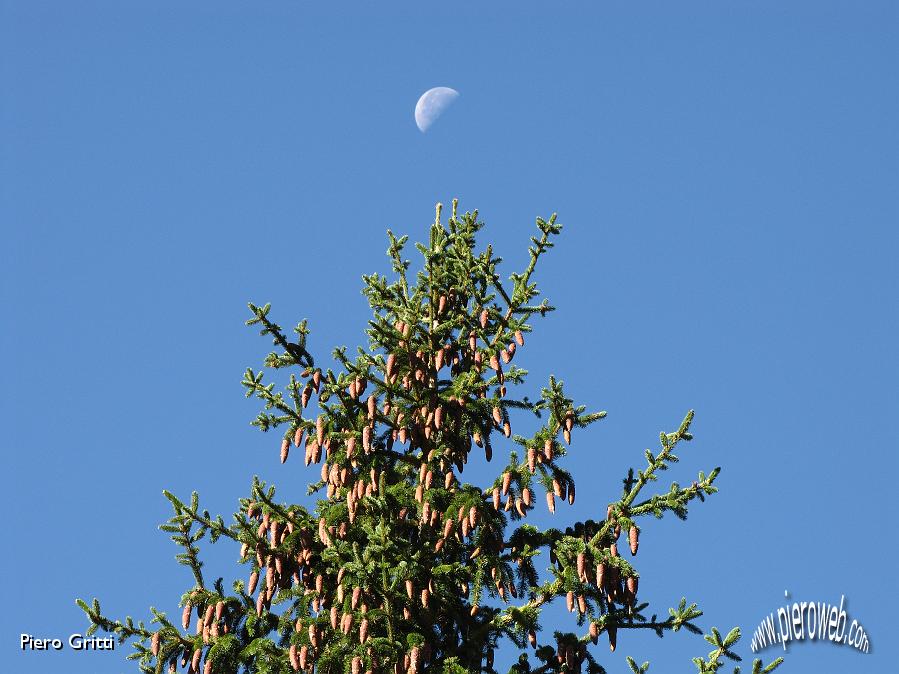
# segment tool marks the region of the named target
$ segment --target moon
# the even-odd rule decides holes
[[[430,127],[455,100],[459,96],[459,92],[450,87],[433,87],[420,96],[416,104],[414,113],[416,124],[422,133],[426,132]]]

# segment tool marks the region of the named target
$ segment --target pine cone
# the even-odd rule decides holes
[[[598,639],[599,630],[596,623],[591,621],[589,628],[589,636],[591,640],[594,645],[597,643]]]
[[[636,525],[632,525],[629,531],[629,540],[630,548],[632,555],[636,555],[637,553],[639,541],[639,533]]]
[[[411,600],[414,595],[414,588],[413,583],[411,579],[407,579],[405,582],[406,591],[409,599]]]
[[[191,667],[192,671],[197,672],[198,670],[200,660],[202,653],[201,649],[198,648],[194,651],[191,662]]]
[[[527,506],[531,506],[532,500],[532,491],[528,488],[524,488],[522,491],[522,499],[523,503]]]
[[[153,656],[157,656],[159,652],[160,642],[160,635],[159,630],[153,633],[151,640],[151,652]]]
[[[299,661],[300,669],[305,669],[306,665],[307,658],[308,652],[308,647],[304,644],[300,649],[298,661]]]
[[[552,439],[547,439],[544,444],[544,454],[547,461],[552,461],[554,456],[554,445]]]
[[[293,440],[295,447],[299,447],[302,441],[303,436],[304,432],[304,428],[302,426],[298,426],[295,432]]]
[[[610,651],[614,652],[616,647],[617,639],[617,627],[614,625],[609,625],[607,628],[610,646]]]
[[[192,608],[191,603],[188,601],[185,605],[182,614],[182,623],[183,629],[187,630],[189,628],[190,620],[190,616]]]
[[[504,472],[502,478],[502,494],[504,495],[508,494],[511,482],[511,473],[508,472]]]
[[[290,446],[290,441],[285,437],[282,441],[280,452],[280,461],[282,464],[285,463],[288,457]]]
[[[369,626],[369,622],[367,618],[363,618],[360,624],[359,637],[360,643],[365,643],[368,637]]]
[[[536,468],[536,450],[532,447],[527,448],[527,462],[530,473],[534,475]]]
[[[434,416],[434,424],[435,428],[440,429],[442,425],[444,413],[444,409],[442,406],[438,406],[435,411]]]
[[[353,656],[351,663],[351,674],[361,674],[361,656]]]
[[[573,612],[574,608],[574,595],[573,591],[569,590],[566,595],[566,607],[569,612]]]
[[[374,420],[376,415],[377,407],[377,403],[374,392],[367,398],[367,406],[368,416],[369,420]]]
[[[548,508],[551,514],[555,512],[555,501],[553,492],[547,492],[546,497]]]
[[[632,604],[636,597],[638,586],[638,578],[635,576],[631,576],[627,578],[626,582],[627,590]]]
[[[576,560],[576,564],[577,572],[579,579],[585,578],[585,572],[586,556],[584,552],[578,552]]]
[[[324,416],[320,415],[316,421],[316,440],[319,445],[321,445],[324,439]]]
[[[385,371],[387,378],[390,378],[393,373],[395,365],[396,357],[394,353],[389,354],[386,362]]]
[[[601,590],[603,587],[605,576],[606,571],[606,567],[605,563],[601,562],[596,566],[596,584],[597,588]]]
[[[489,313],[486,308],[481,311],[480,317],[480,325],[482,329],[486,328],[489,318]]]
[[[292,666],[295,671],[299,671],[300,667],[298,656],[298,650],[296,644],[291,644],[289,648],[289,660]]]

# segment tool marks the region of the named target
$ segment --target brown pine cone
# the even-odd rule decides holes
[[[388,355],[385,367],[385,373],[388,378],[392,375],[394,370],[396,359],[396,355],[392,353]]]
[[[547,492],[546,497],[548,508],[551,514],[555,512],[555,501],[553,492]]]
[[[631,604],[636,597],[638,586],[638,579],[635,575],[627,578],[626,585],[629,597]]]
[[[160,642],[160,635],[159,630],[153,633],[151,640],[151,652],[153,656],[157,656],[159,652]]]
[[[530,473],[534,475],[536,468],[536,450],[532,447],[527,448],[527,463]]]
[[[569,612],[573,612],[574,608],[574,595],[573,591],[569,590],[566,595],[566,607]]]
[[[636,525],[632,525],[629,531],[629,540],[630,548],[632,555],[636,555],[637,553],[639,541],[639,533]]]
[[[544,444],[544,454],[547,461],[552,461],[554,457],[554,445],[552,439],[547,439]]]
[[[191,668],[193,672],[198,672],[199,664],[202,653],[201,649],[197,648],[194,652],[192,657],[191,664]]]
[[[597,588],[601,590],[603,587],[604,582],[606,573],[606,567],[605,563],[601,562],[596,566],[596,584]]]
[[[302,441],[304,433],[304,428],[300,425],[296,430],[294,435],[293,442],[295,447],[299,447]]]
[[[500,499],[501,497],[500,490],[497,486],[493,490],[493,503],[496,510],[499,510],[500,504]]]
[[[330,623],[333,630],[337,629],[339,618],[339,610],[336,605],[332,605],[329,613]]]
[[[405,582],[406,591],[409,599],[411,600],[414,595],[414,588],[413,583],[411,579],[407,579]]]
[[[531,506],[532,500],[532,493],[530,489],[526,487],[522,491],[522,496],[521,496],[523,503],[527,506]]]
[[[489,318],[489,312],[485,307],[482,311],[480,315],[480,325],[482,329],[486,328]]]
[[[368,637],[369,626],[369,622],[367,618],[363,618],[360,624],[359,637],[360,643],[365,643]]]
[[[508,472],[504,472],[502,478],[502,494],[504,495],[508,494],[511,482],[511,473]]]
[[[308,653],[308,647],[304,644],[300,649],[298,661],[300,666],[299,669],[305,669]]]
[[[191,603],[187,602],[184,607],[182,614],[182,625],[185,630],[189,628],[190,620],[190,616],[192,608]]]
[[[598,639],[599,630],[596,623],[591,621],[589,628],[589,635],[591,640],[594,645],[597,643]]]
[[[281,445],[280,454],[280,461],[282,464],[285,463],[288,457],[290,446],[290,441],[285,437],[282,441]]]
[[[323,443],[324,437],[324,425],[325,421],[323,415],[320,415],[316,421],[316,440],[319,445]]]
[[[585,577],[585,572],[586,556],[584,552],[580,552],[577,554],[576,563],[577,573],[579,578],[582,579]]]

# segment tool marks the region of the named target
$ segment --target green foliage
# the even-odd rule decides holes
[[[638,596],[639,573],[635,565],[640,517],[671,512],[685,520],[689,503],[715,493],[718,467],[684,487],[674,482],[667,491],[646,496],[643,490],[679,459],[674,450],[690,440],[691,410],[675,431],[660,434],[660,448],[645,451],[646,466],[628,471],[620,498],[608,505],[606,516],[543,531],[525,521],[543,491],[551,513],[558,502],[574,503],[576,482],[564,464],[575,437],[606,415],[568,398],[562,381],[552,376],[535,399],[509,394],[525,383],[528,372],[517,365],[533,320],[553,310],[531,279],[540,258],[551,249],[563,225],[538,218],[527,267],[503,280],[491,245],[478,251],[475,237],[483,226],[475,212],[457,216],[456,202],[444,226],[439,203],[427,244],[415,244],[423,262],[413,278],[403,252],[409,239],[388,233],[393,280],[377,274],[363,276],[363,291],[373,311],[367,327],[368,347],[350,355],[345,347],[333,350],[333,367],[321,369],[307,347],[310,331],[304,320],[289,335],[269,317],[271,306],[249,304],[251,324],[276,347],[264,360],[264,368],[290,371],[284,391],[265,381],[265,371],[246,370],[242,384],[263,406],[253,423],[264,432],[280,429],[280,461],[303,449],[305,466],[324,463],[308,494],[320,494],[313,511],[294,501],[277,501],[275,488],[256,479],[229,524],[201,509],[196,492],[187,504],[165,491],[175,513],[162,527],[181,549],[176,560],[191,569],[193,584],[180,599],[185,611],[177,625],[153,609],[153,627],[104,618],[98,603],[79,602],[92,626],[134,641],[134,657],[144,672],[185,669],[212,672],[283,673],[303,668],[323,674],[378,672],[493,673],[493,650],[506,638],[523,651],[512,672],[606,671],[588,647],[603,634],[614,651],[619,631],[637,629],[701,632],[694,622],[703,613],[684,600],[660,620]],[[237,579],[227,591],[221,578],[209,585],[202,572],[200,541],[227,540],[239,545],[248,580]],[[580,632],[558,632],[539,644],[541,608],[563,596]],[[498,477],[486,487],[461,481],[465,466],[476,449],[490,462],[500,452]],[[696,662],[702,672],[716,672],[722,658],[732,658],[739,629],[722,639],[715,629],[708,639],[718,650]],[[512,420],[521,412],[534,416],[539,425],[529,435],[512,433]],[[617,551],[622,532],[630,558]],[[627,658],[633,673],[648,669]]]

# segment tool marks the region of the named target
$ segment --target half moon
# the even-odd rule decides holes
[[[425,92],[419,99],[415,107],[415,118],[416,124],[422,133],[426,132],[428,129],[455,100],[459,96],[459,92],[449,87],[435,87]]]

